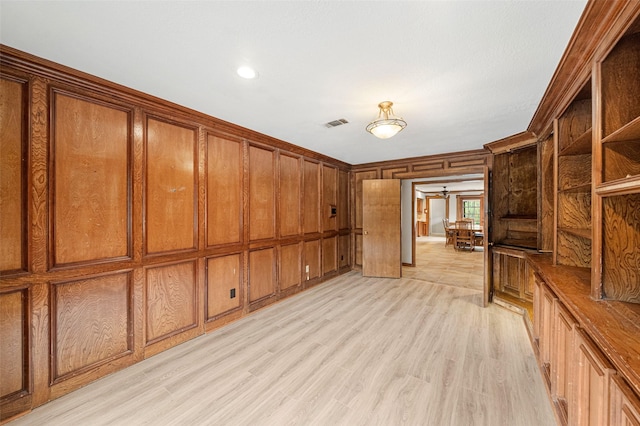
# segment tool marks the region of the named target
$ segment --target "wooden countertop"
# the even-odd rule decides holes
[[[586,332],[612,363],[619,374],[623,376],[639,396],[640,394],[640,305],[631,303],[607,300],[595,300],[590,297],[590,269],[584,268],[561,266],[553,266],[550,254],[543,254],[527,253],[526,257],[533,268],[543,279],[573,316],[580,327]]]

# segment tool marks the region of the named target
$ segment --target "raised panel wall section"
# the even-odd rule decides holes
[[[29,339],[27,335],[29,329],[27,325],[28,299],[26,288],[0,293],[0,349],[0,378],[0,400],[19,394],[28,389],[29,356],[27,343]]]
[[[282,154],[280,156],[279,198],[280,202],[279,208],[280,216],[280,236],[283,237],[297,235],[300,233],[300,222],[301,213],[300,209],[301,203],[301,173],[300,158]]]
[[[0,45],[0,196],[0,360],[0,423],[81,387],[93,381],[244,316],[256,309],[306,289],[305,265],[308,260],[311,286],[337,274],[332,263],[323,271],[322,260],[336,258],[333,242],[326,247],[328,257],[323,257],[323,242],[340,238],[341,273],[349,270],[349,164],[158,99]],[[322,229],[327,212],[322,199],[336,203],[340,225]]]
[[[132,331],[132,280],[131,275],[129,271],[77,280],[52,283],[52,379],[54,383],[65,379],[65,378],[127,354],[133,350]]]
[[[249,301],[254,302],[267,297],[274,295],[276,291],[275,284],[276,284],[275,275],[275,249],[270,248],[259,250],[251,251],[249,255]]]
[[[227,312],[239,309],[242,304],[242,254],[233,254],[231,255],[222,256],[207,259],[206,306],[206,319],[210,320]]]
[[[146,214],[146,254],[155,254],[195,249],[197,244],[196,233],[196,203],[197,137],[196,129],[156,118],[149,117],[147,121],[146,172],[145,188]]]
[[[250,241],[271,238],[275,237],[275,184],[274,169],[275,154],[272,150],[250,145],[249,152],[249,219]]]
[[[76,94],[54,90],[53,95],[52,147],[51,154],[53,167],[52,194],[56,201],[53,211],[53,266],[84,262],[130,257],[131,242],[129,237],[130,211],[130,157],[132,112],[117,106],[106,104],[100,100],[82,97]]]
[[[27,108],[26,99],[27,88],[24,81],[16,80],[3,75],[0,79],[0,124],[0,173],[0,239],[0,273],[25,270],[26,252],[26,217],[25,212],[26,164],[23,160],[26,150],[25,112]]]
[[[303,229],[305,234],[320,232],[320,224],[319,220],[320,214],[320,210],[319,165],[318,163],[304,160],[304,186],[303,191],[304,195],[303,224],[304,224]]]
[[[207,133],[207,246],[237,243],[242,242],[242,227],[243,163],[243,146],[242,141]]]
[[[196,266],[194,261],[188,261],[179,263],[155,266],[147,269],[145,288],[146,345],[152,344],[186,330],[196,327],[198,323],[197,313],[198,313]]]

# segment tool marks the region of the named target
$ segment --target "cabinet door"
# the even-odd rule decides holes
[[[573,331],[576,321],[557,298],[554,302],[554,313],[553,344],[551,356],[551,390],[552,398],[563,424],[567,424],[568,416],[568,403],[572,384],[573,346],[574,348],[573,339],[574,335]]]
[[[555,300],[557,300],[556,296],[544,283],[541,287],[540,312],[540,338],[539,342],[540,350],[540,363],[547,388],[551,389],[551,365],[552,359],[551,355],[552,351],[554,319],[553,313]]]
[[[610,384],[609,388],[610,394],[610,426],[640,426],[640,401],[638,398],[620,376],[614,374],[610,376]]]
[[[608,361],[587,335],[580,329],[576,327],[574,331],[574,376],[572,390],[572,400],[569,406],[569,425],[586,426],[599,426],[607,424],[609,401],[609,394],[608,390],[609,378],[613,371]]]
[[[539,359],[540,355],[540,338],[542,326],[542,287],[544,284],[544,282],[540,276],[536,272],[534,275],[533,300],[533,331],[536,354]]]
[[[527,263],[524,257],[524,251],[498,247],[493,249],[492,256],[493,287],[500,293],[504,293],[519,299],[531,302],[533,299],[533,293],[532,286],[529,280]]]

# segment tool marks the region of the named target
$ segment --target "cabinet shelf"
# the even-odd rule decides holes
[[[625,141],[640,140],[640,117],[636,117],[636,118],[627,124],[606,137],[602,141],[602,143],[624,142]]]
[[[591,183],[587,183],[589,184],[584,184],[559,190],[558,192],[561,193],[586,193],[591,191]]]
[[[610,181],[597,186],[595,192],[601,196],[613,196],[640,193],[640,175],[636,175],[621,179]]]
[[[576,139],[573,143],[562,150],[558,155],[560,156],[575,155],[579,155],[588,154],[592,152],[592,128],[589,128],[588,130]]]
[[[537,221],[537,215],[523,215],[513,214],[509,214],[499,218],[499,220],[516,221]]]
[[[591,240],[592,238],[592,233],[591,229],[587,228],[568,228],[564,227],[562,228],[558,228],[559,231],[574,235],[583,238]]]
[[[496,243],[501,244],[507,246],[520,247],[522,248],[537,249],[537,238],[518,239],[514,238],[507,238],[503,240]]]

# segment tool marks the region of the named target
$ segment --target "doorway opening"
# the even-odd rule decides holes
[[[402,208],[403,276],[449,285],[483,290],[485,270],[485,255],[480,248],[472,252],[456,251],[446,238],[446,228],[463,219],[471,219],[476,227],[484,226],[484,210],[485,178],[484,174],[449,176],[402,180]]]

